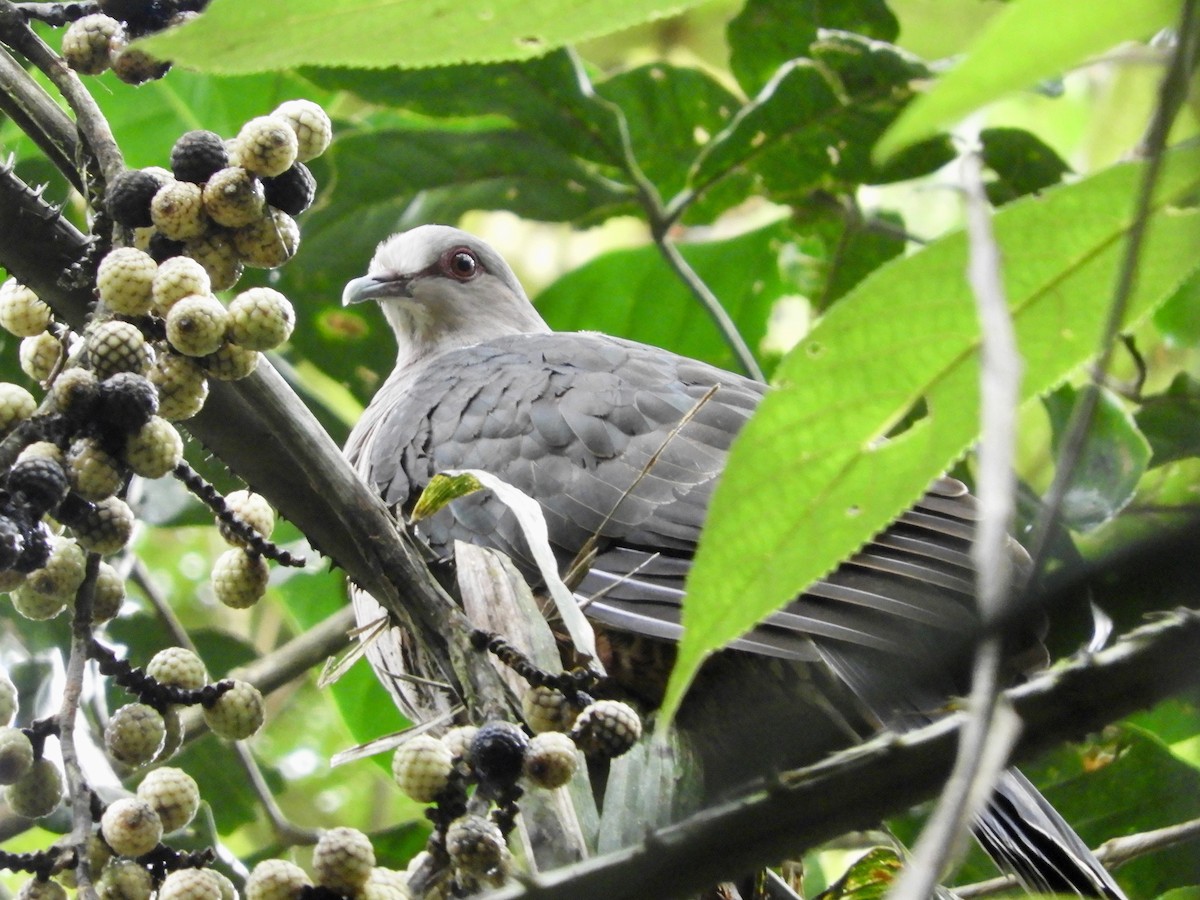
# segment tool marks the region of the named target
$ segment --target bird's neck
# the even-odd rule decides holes
[[[510,304],[497,304],[472,310],[469,322],[442,309],[437,316],[420,304],[398,304],[385,306],[384,312],[395,334],[398,348],[397,369],[403,369],[429,361],[445,353],[502,336],[545,333],[551,330],[532,305],[527,302],[514,309]]]

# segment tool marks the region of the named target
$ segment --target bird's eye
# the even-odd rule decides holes
[[[475,276],[479,268],[479,263],[473,252],[464,248],[459,248],[447,253],[443,260],[443,267],[447,274],[460,281],[467,281]]]

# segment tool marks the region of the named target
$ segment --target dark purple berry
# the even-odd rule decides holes
[[[99,384],[99,416],[106,426],[121,433],[131,433],[146,423],[158,411],[158,397],[153,384],[144,376],[126,372],[113,375]]]
[[[24,541],[24,547],[13,569],[23,573],[28,573],[44,566],[49,557],[51,549],[50,540],[50,534],[46,526],[40,520],[28,524],[22,527],[21,535]]]
[[[171,152],[171,169],[178,180],[202,184],[215,172],[229,165],[229,156],[223,139],[213,131],[195,130],[184,133],[175,143]]]
[[[16,564],[24,549],[25,543],[21,530],[13,520],[7,516],[0,516],[0,569],[5,570],[12,569]]]
[[[67,494],[69,487],[68,478],[62,466],[57,460],[47,457],[32,457],[20,460],[13,465],[8,477],[8,486],[11,492],[23,495],[38,516],[46,512],[51,512],[57,508]]]
[[[495,784],[511,784],[519,777],[522,771],[524,756],[528,743],[528,738],[518,726],[498,719],[481,726],[471,743],[468,756],[469,762],[481,782],[489,782]]]
[[[108,185],[105,198],[105,207],[110,216],[120,224],[130,228],[146,227],[152,224],[150,205],[154,195],[164,183],[164,178],[146,171],[137,169],[127,169],[116,175]]]
[[[266,200],[269,205],[291,216],[299,215],[310,207],[315,197],[316,182],[309,169],[302,162],[297,162],[280,175],[275,177],[262,179]]]

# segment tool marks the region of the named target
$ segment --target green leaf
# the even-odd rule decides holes
[[[556,330],[595,330],[663,347],[728,368],[737,368],[736,359],[707,313],[673,273],[654,246],[610,252],[563,276],[534,299],[539,310]],[[682,254],[721,301],[752,350],[758,346],[765,334],[767,317],[775,301],[789,289],[779,270],[779,254],[790,238],[785,224],[775,224],[726,241],[679,245]]]
[[[1135,415],[1137,425],[1153,450],[1151,465],[1156,466],[1176,460],[1200,456],[1200,381],[1181,371],[1163,393],[1144,398],[1142,405]]]
[[[880,160],[955,123],[974,110],[1009,93],[1030,87],[1040,80],[1060,73],[1126,40],[1145,39],[1177,18],[1179,0],[1147,0],[1132,5],[1125,0],[1092,0],[1083,15],[1076,0],[1027,0],[1010,4],[991,19],[963,61],[939,80],[928,93],[911,105],[876,146],[875,157]]]
[[[899,32],[899,25],[894,14],[881,0],[841,0],[831,3],[824,0],[750,0],[728,24],[727,37],[730,48],[730,68],[745,92],[751,96],[763,88],[777,69],[787,61],[809,55],[809,47],[817,38],[819,28],[844,30],[882,41],[894,42]]]
[[[467,473],[452,476],[439,473],[432,478],[419,497],[410,516],[410,521],[414,523],[435,514],[452,501],[483,489],[483,485],[474,475]]]
[[[738,99],[709,75],[699,69],[653,64],[622,73],[597,84],[598,94],[619,106],[624,115],[634,156],[643,172],[664,196],[670,196],[684,187],[688,168],[709,136],[723,130],[740,104]],[[742,196],[730,199],[730,204],[743,200]],[[709,212],[714,217],[718,210]]]
[[[985,186],[987,195],[992,204],[998,206],[1024,195],[1037,192],[1061,181],[1070,168],[1056,152],[1031,132],[1017,128],[989,128],[980,132],[983,161],[997,177]]]
[[[924,65],[893,47],[840,33],[823,39],[812,46],[813,60],[801,59],[786,63],[750,104],[745,105],[726,128],[705,147],[689,175],[690,188],[699,195],[726,175],[746,167],[761,179],[764,190],[777,202],[797,203],[814,190],[892,181],[930,172],[954,157],[946,140],[941,137],[915,149],[892,167],[877,167],[870,159],[870,147],[913,95],[913,83],[929,74]]]
[[[887,895],[903,867],[903,862],[896,851],[889,847],[874,847],[859,857],[836,882],[820,895],[822,900],[880,900]]]
[[[769,394],[735,444],[712,504],[691,575],[683,616],[685,630],[665,707],[673,711],[702,659],[790,600],[909,506],[967,447],[978,431],[978,325],[965,274],[968,244],[961,231],[938,241],[912,256],[881,267],[838,304],[779,366],[777,390]],[[1029,399],[1054,387],[1096,352],[1106,312],[1105,298],[1112,289],[1143,167],[1129,164],[1006,206],[993,218],[1005,283],[1024,360],[1022,398]],[[1143,319],[1194,270],[1200,255],[1200,219],[1170,207],[1200,184],[1200,151],[1189,149],[1168,154],[1156,192],[1136,289],[1131,297],[1126,326]],[[920,401],[929,413],[889,443],[879,442]]]
[[[1139,430],[1133,417],[1110,391],[1101,389],[1084,446],[1072,470],[1071,478],[1063,499],[1062,514],[1064,522],[1073,529],[1084,532],[1092,530],[1110,520],[1132,500],[1139,480],[1149,466],[1151,446]],[[1071,385],[1064,385],[1044,398],[1052,429],[1052,446],[1057,454],[1061,449],[1061,442],[1079,394]]]
[[[1200,273],[1186,281],[1180,288],[1155,314],[1153,321],[1155,326],[1167,340],[1179,346],[1192,347],[1200,344]]]
[[[604,4],[571,2],[567,0],[480,0],[467,4],[442,0],[342,0],[332,4],[324,0],[289,0],[288,4],[246,3],[239,0],[214,0],[199,19],[138,43],[151,54],[200,71],[222,74],[249,73],[311,65],[377,68],[398,66],[412,68],[472,62],[488,62],[534,58],[554,49],[645,22],[681,13],[701,0],[613,0]]]
[[[368,102],[385,107],[402,109],[435,119],[481,120],[494,129],[498,119],[505,119],[523,130],[574,155],[615,168],[624,165],[617,112],[595,96],[582,63],[574,54],[562,49],[537,59],[518,62],[451,66],[420,71],[384,70],[309,70],[306,74],[324,88],[350,91]]]

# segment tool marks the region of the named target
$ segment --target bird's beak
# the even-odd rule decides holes
[[[363,276],[352,280],[345,286],[342,297],[342,305],[347,306],[363,302],[388,298],[411,296],[410,288],[411,278],[401,277]]]

